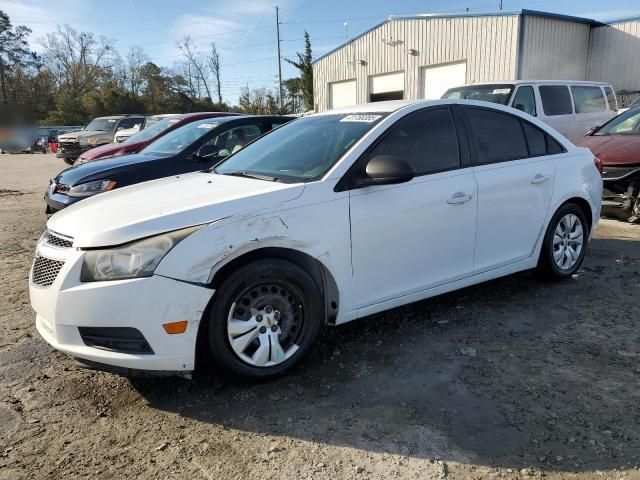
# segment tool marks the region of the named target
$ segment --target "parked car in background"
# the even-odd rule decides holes
[[[74,166],[63,171],[51,180],[45,195],[47,206],[46,213],[52,213],[91,196],[119,188],[150,180],[206,169],[217,163],[268,131],[292,120],[289,116],[218,116],[211,118],[206,118],[189,122],[159,138],[136,154],[125,155]]]
[[[94,367],[190,374],[196,366],[196,351],[234,375],[269,379],[288,371],[311,350],[324,324],[339,324],[422,299],[523,270],[534,269],[547,279],[566,279],[578,270],[599,217],[603,183],[591,152],[573,145],[549,126],[525,113],[484,102],[456,101],[398,101],[366,104],[304,117],[279,128],[223,160],[213,170],[157,180],[97,196],[52,216],[38,245],[30,279],[30,296],[39,333],[54,347]],[[171,138],[196,127],[208,130],[205,121],[190,123],[146,148],[173,153]],[[210,129],[203,156],[229,148],[228,139]],[[221,125],[258,120],[254,118],[217,118]]]
[[[164,119],[156,120],[152,117],[147,120],[151,122],[142,130],[121,143],[113,143],[92,149],[85,152],[76,160],[75,164],[80,164],[115,156],[133,153],[137,152],[165,134],[170,132],[183,125],[195,120],[220,117],[224,116],[237,115],[232,113],[224,112],[197,112],[199,113],[177,114],[166,116]]]
[[[596,82],[572,81],[518,80],[509,82],[491,83],[482,83],[451,88],[441,97],[445,99],[462,99],[479,100],[511,106],[538,118],[553,127],[573,142],[580,138],[589,130],[606,122],[617,114],[617,100],[611,84]]]
[[[84,152],[92,148],[112,142],[114,134],[119,130],[131,128],[137,123],[141,123],[145,117],[144,115],[117,115],[108,117],[100,117],[95,119],[81,131],[59,135],[58,140],[58,151],[56,156],[63,159],[66,163],[71,164]]]
[[[626,111],[577,141],[578,145],[589,148],[600,160],[603,165],[604,194],[603,201],[603,212],[635,222],[640,221],[640,203],[637,199],[640,195],[640,106]]]
[[[178,116],[181,114],[159,114],[157,115],[152,115],[145,118],[142,124],[136,124],[133,128],[121,130],[117,132],[114,136],[114,142],[119,143],[125,142],[127,140],[133,135],[134,135],[140,131],[146,129],[151,126],[164,119]]]

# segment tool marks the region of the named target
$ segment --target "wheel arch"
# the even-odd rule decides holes
[[[592,208],[590,204],[587,200],[582,197],[575,196],[570,198],[569,198],[560,204],[555,210],[553,214],[565,205],[571,203],[578,205],[584,212],[587,219],[587,228],[590,235],[593,224],[593,212]]]
[[[284,247],[265,246],[251,250],[231,259],[225,263],[217,266],[208,284],[213,289],[217,289],[233,272],[253,261],[267,259],[281,259],[290,261],[302,268],[310,275],[320,290],[323,297],[325,324],[335,324],[339,308],[339,290],[336,282],[330,270],[318,259],[308,254],[292,248]],[[216,294],[214,293],[203,313],[202,320],[199,325],[196,343],[195,361],[197,365],[207,361],[208,344],[206,340],[208,333],[209,324],[206,320],[210,314],[212,306],[216,299]]]

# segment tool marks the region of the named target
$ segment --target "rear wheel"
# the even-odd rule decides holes
[[[546,280],[559,280],[571,276],[578,270],[584,258],[589,233],[586,215],[581,207],[573,203],[567,203],[556,212],[548,226],[544,239],[536,271]]]
[[[297,265],[285,260],[272,259],[256,261],[242,267],[228,277],[217,291],[209,320],[209,342],[212,358],[227,372],[247,378],[264,379],[275,377],[288,371],[301,360],[314,346],[322,324],[323,308],[320,290],[308,273]]]

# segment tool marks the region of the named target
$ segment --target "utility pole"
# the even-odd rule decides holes
[[[282,79],[281,62],[280,43],[280,39],[279,24],[280,26],[279,17],[279,9],[276,5],[276,22],[277,44],[278,70],[279,88],[279,96],[280,110],[283,111],[283,100]]]

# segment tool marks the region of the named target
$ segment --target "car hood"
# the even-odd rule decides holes
[[[53,215],[46,224],[48,229],[73,238],[75,247],[83,248],[119,245],[138,239],[196,225],[209,223],[231,216],[248,213],[297,198],[304,189],[304,184],[286,184],[246,178],[198,172],[176,177],[170,177],[143,183],[101,194],[74,204]]]
[[[53,180],[58,184],[72,186],[94,180],[109,180],[108,175],[120,173],[123,170],[127,170],[134,165],[158,160],[157,156],[141,154],[130,154],[110,158],[106,158],[99,162],[91,162],[75,165],[60,172]]]
[[[117,155],[121,155],[129,153],[134,153],[140,150],[149,143],[147,142],[137,142],[133,143],[112,143],[91,149],[79,156],[83,160],[91,161]]]
[[[631,134],[625,135],[597,135],[585,136],[574,143],[579,146],[588,148],[601,160],[604,165],[629,165],[640,164],[640,135]]]
[[[107,134],[109,132],[100,131],[96,131],[82,130],[75,132],[67,133],[59,136],[59,140],[75,140],[81,137],[87,136]]]

